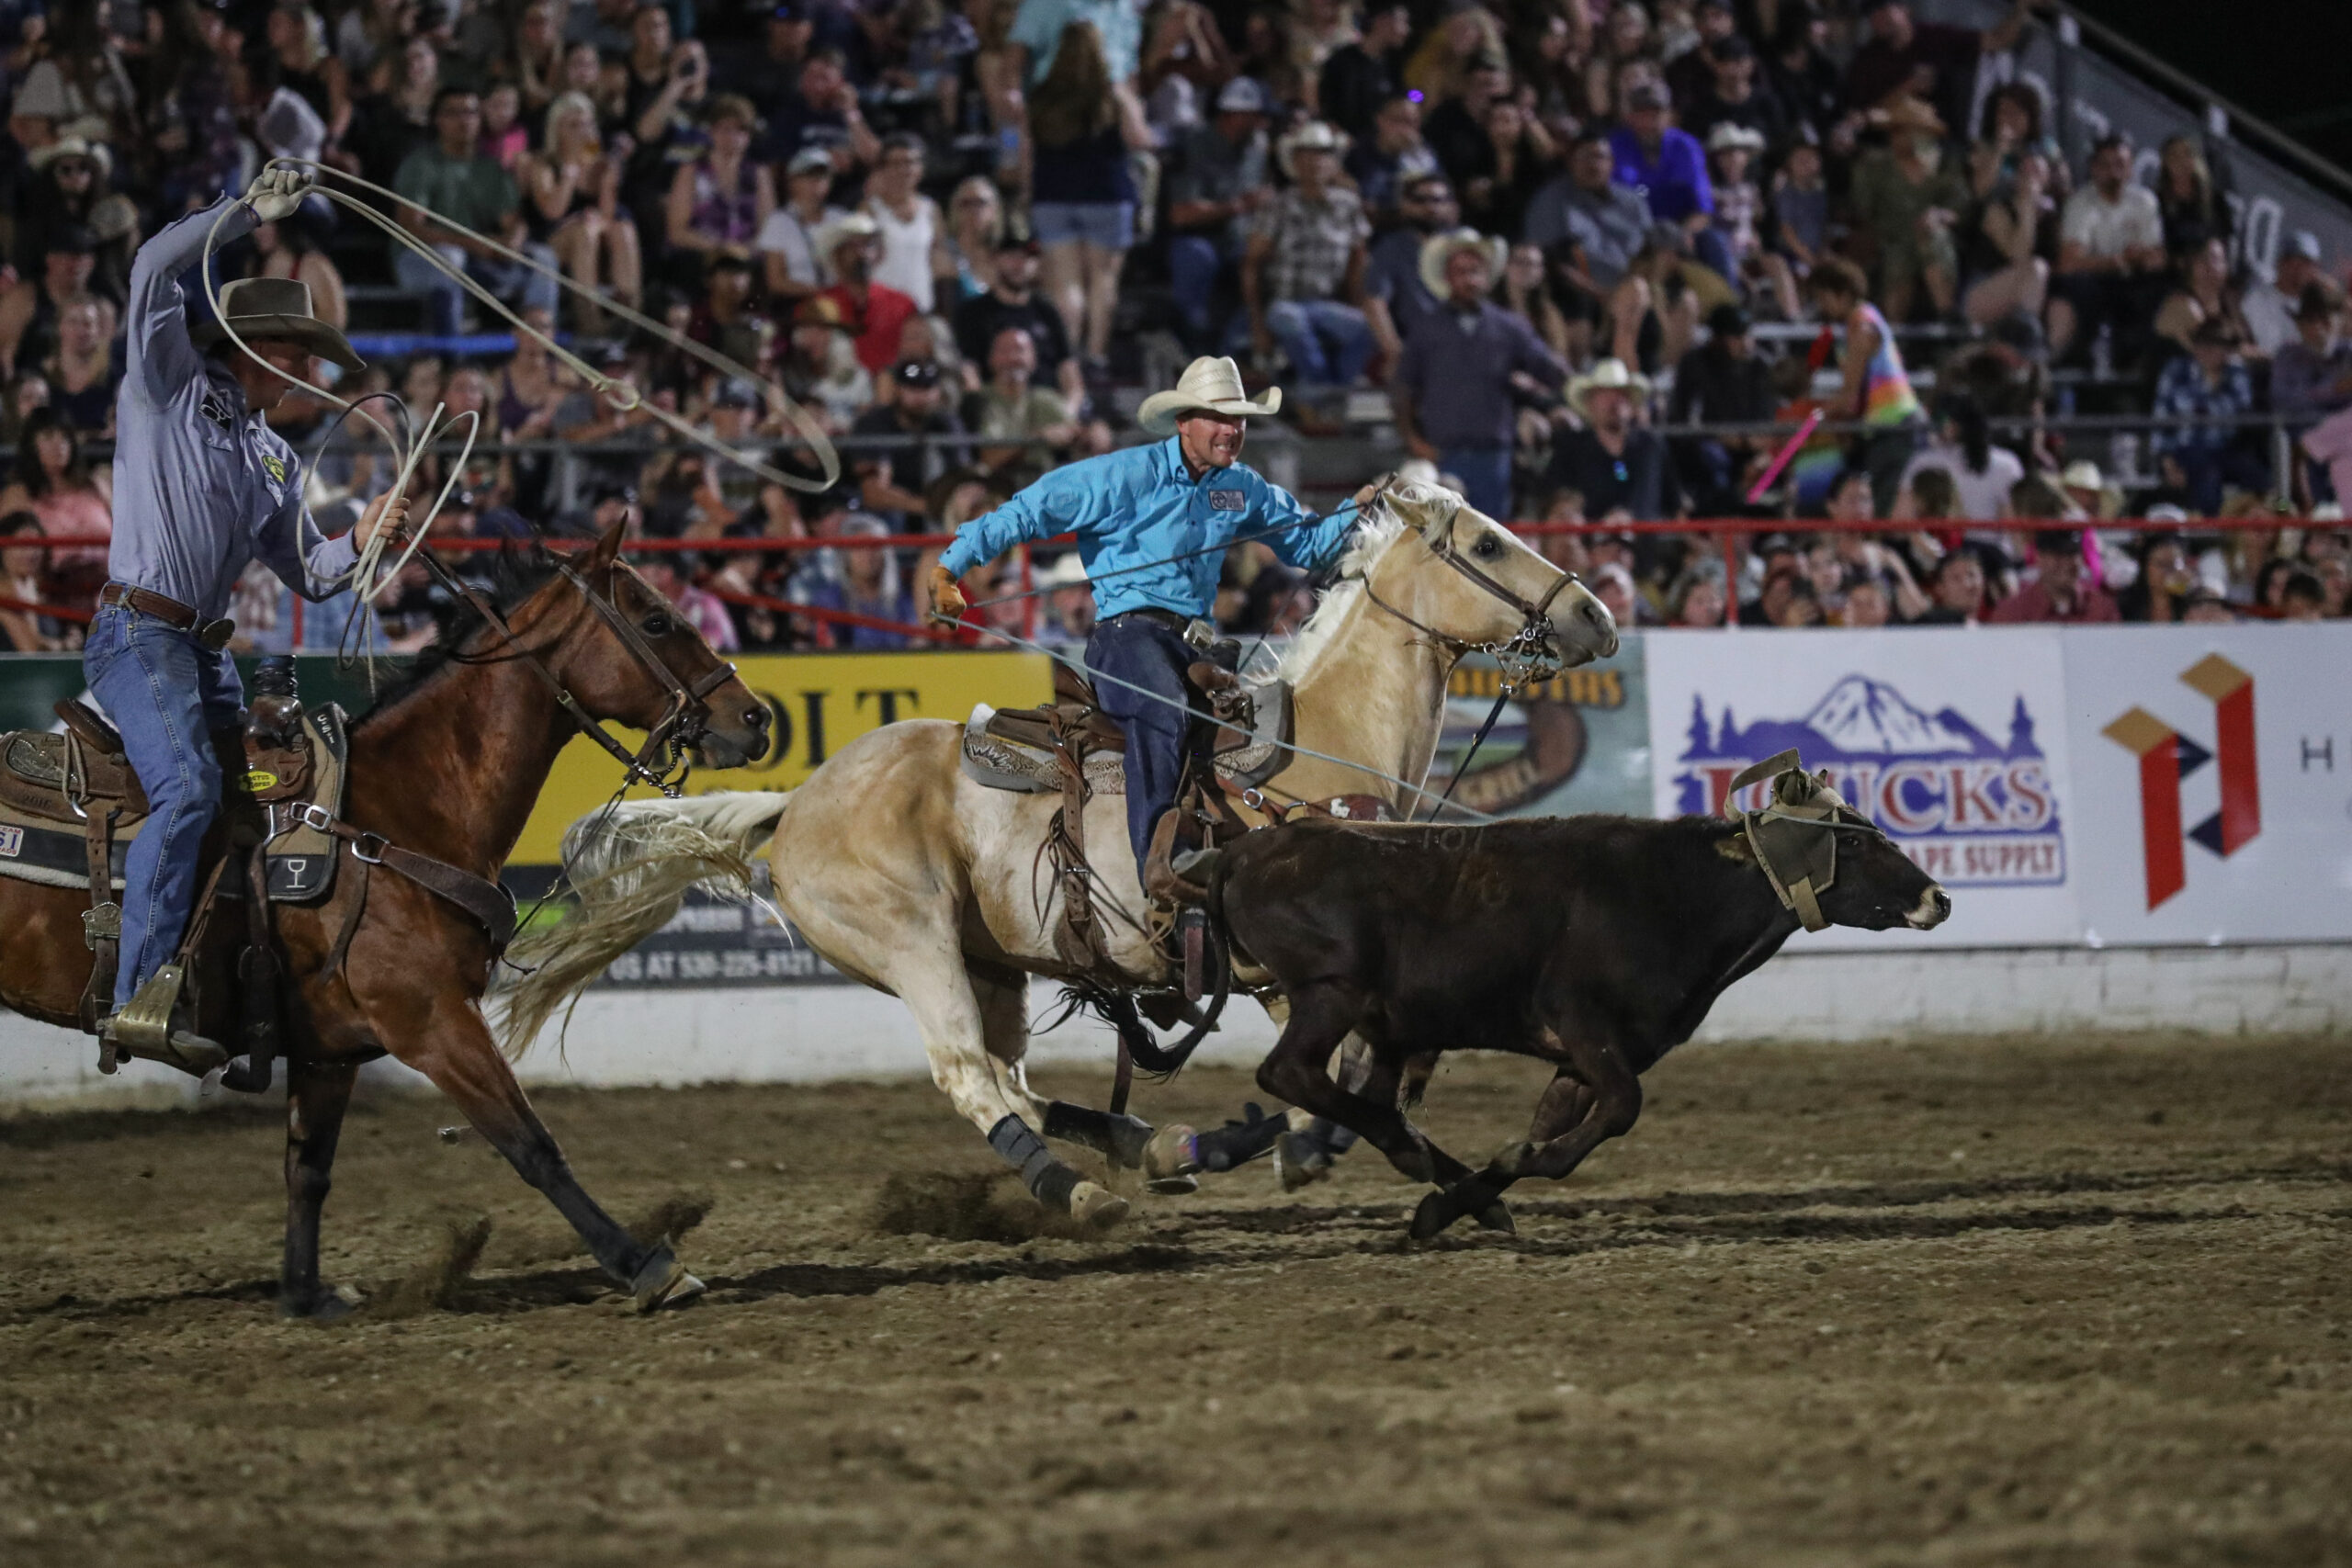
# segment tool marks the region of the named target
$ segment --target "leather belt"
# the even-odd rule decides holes
[[[193,609],[167,596],[138,587],[109,581],[98,595],[102,604],[124,606],[158,620],[175,629],[190,633],[203,647],[216,651],[225,647],[235,633],[235,623],[230,619],[205,620]]]
[[[1192,623],[1191,619],[1177,613],[1157,606],[1148,606],[1124,612],[1111,618],[1114,620],[1140,619],[1160,626],[1182,635]]]

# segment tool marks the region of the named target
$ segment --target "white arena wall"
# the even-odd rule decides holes
[[[1864,1041],[1933,1035],[2197,1032],[2221,1036],[2352,1032],[2352,943],[2106,950],[1986,949],[1905,953],[1787,952],[1725,995],[1690,1049],[1730,1041]],[[673,1087],[709,1081],[776,1082],[921,1076],[928,1069],[909,1013],[892,998],[855,987],[596,993],[582,1000],[561,1047],[550,1031],[519,1066],[526,1083]],[[180,1104],[204,1093],[183,1074],[135,1062],[112,1078],[96,1073],[94,1043],[76,1033],[0,1017],[0,1100],[56,1104]],[[1273,1041],[1272,1024],[1253,1003],[1238,999],[1197,1061],[1252,1066]],[[1109,1067],[1109,1031],[1073,1022],[1035,1040],[1033,1061]],[[417,1076],[389,1063],[371,1074],[383,1086],[424,1087]],[[1035,1013],[1054,1006],[1055,992],[1041,985],[1032,996]]]

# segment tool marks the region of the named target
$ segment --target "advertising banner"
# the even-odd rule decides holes
[[[1935,932],[1870,933],[1837,929],[1798,938],[1811,947],[1900,945],[2013,946],[2078,940],[2074,885],[2078,811],[2071,781],[2060,632],[2053,628],[1978,629],[1962,627],[1789,633],[1653,632],[1645,637],[1657,814],[1722,813],[1760,805],[1758,786],[1733,798],[1729,784],[1747,765],[1794,747],[1810,771],[1828,770],[1833,785],[1953,894],[1954,916]]]
[[[2082,870],[2078,892],[2086,943],[2169,945],[2352,939],[2352,626],[2338,625],[2107,628],[2068,636],[2064,648],[2071,748],[2081,808],[2073,831]]]
[[[1627,634],[1615,658],[1568,671],[1516,696],[1506,706],[1452,795],[1453,802],[1493,816],[1554,816],[1588,813],[1648,815],[1651,805],[1650,732],[1642,634]],[[1442,793],[1490,713],[1499,690],[1500,671],[1483,656],[1456,669],[1450,682],[1446,717],[1430,787]],[[1434,802],[1424,802],[1419,815],[1428,816]]]

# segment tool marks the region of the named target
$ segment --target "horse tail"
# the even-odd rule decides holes
[[[552,1017],[569,1016],[579,997],[614,960],[670,921],[691,889],[738,902],[754,901],[755,852],[774,833],[790,797],[789,792],[718,792],[682,799],[629,802],[582,818],[567,830],[562,850],[573,906],[560,921],[522,933],[507,954],[520,977],[502,994],[498,1026],[502,1048],[510,1058],[519,1057]]]

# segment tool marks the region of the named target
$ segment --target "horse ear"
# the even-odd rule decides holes
[[[628,528],[628,514],[625,510],[622,516],[600,536],[591,555],[590,563],[593,570],[601,572],[611,568],[619,557]]]

